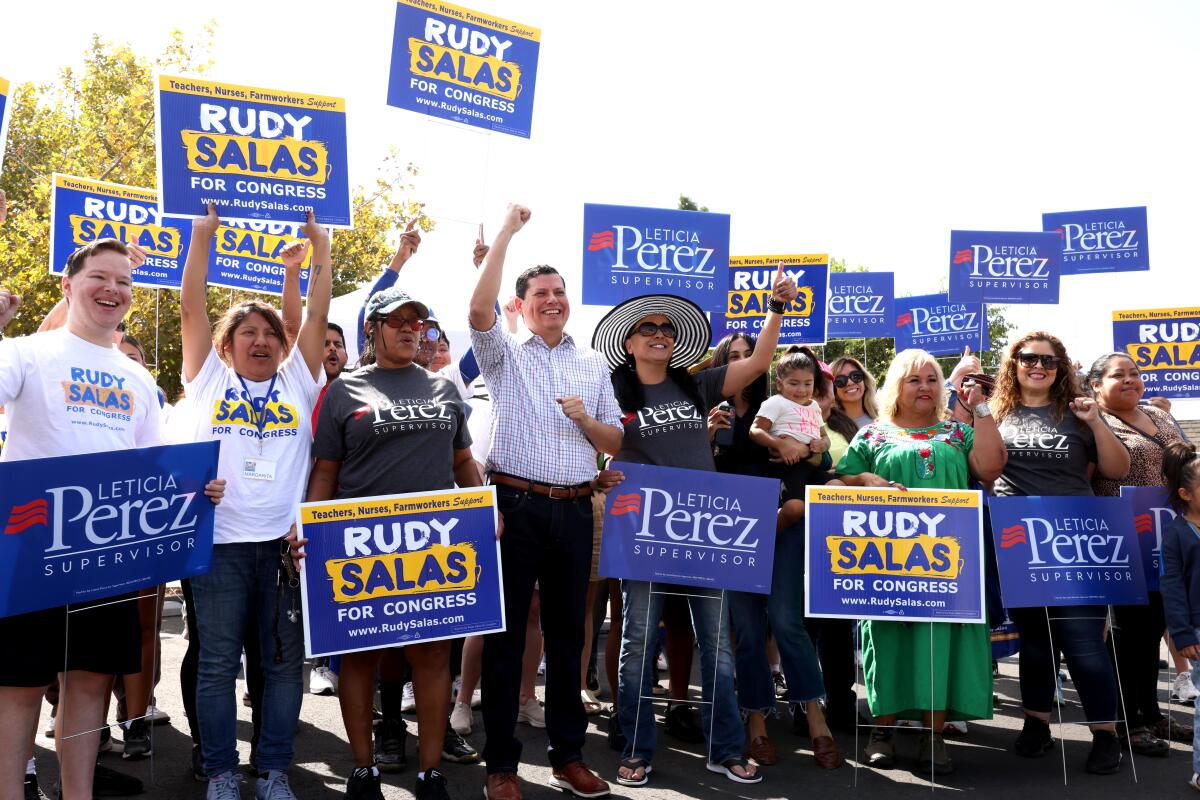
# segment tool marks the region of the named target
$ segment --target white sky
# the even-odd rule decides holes
[[[673,207],[680,192],[732,217],[733,254],[824,252],[876,271],[895,270],[898,295],[934,292],[944,284],[950,229],[1039,230],[1042,211],[1148,205],[1152,272],[1064,278],[1060,306],[1009,307],[1018,328],[1045,327],[1065,339],[1072,356],[1086,362],[1111,346],[1111,309],[1200,306],[1194,251],[1200,177],[1193,84],[1200,73],[1200,4],[1189,2],[816,2],[764,3],[478,0],[459,4],[542,28],[532,140],[486,134],[388,107],[385,102],[395,5],[387,0],[259,2],[12,3],[0,32],[0,74],[14,80],[52,81],[63,63],[77,63],[93,32],[157,55],[173,27],[196,31],[210,17],[218,21],[212,78],[245,84],[345,96],[349,102],[352,182],[368,183],[390,144],[422,168],[418,194],[439,224],[402,277],[408,289],[435,307],[449,330],[463,330],[473,272],[468,255],[480,220],[490,238],[508,200],[529,204],[534,217],[510,249],[506,285],[524,265],[550,262],[564,273],[576,304],[569,330],[585,338],[603,310],[579,304],[583,202]]]

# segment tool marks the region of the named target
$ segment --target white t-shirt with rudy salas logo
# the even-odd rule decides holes
[[[266,541],[286,536],[304,492],[310,466],[312,412],[326,376],[320,368],[315,379],[298,348],[293,348],[272,380],[257,382],[243,379],[211,350],[197,376],[184,387],[190,402],[194,441],[218,440],[221,444],[218,474],[228,480],[225,495],[216,512],[214,534],[215,544]]]
[[[157,386],[148,371],[110,345],[95,345],[62,328],[56,330],[0,341],[0,403],[4,408],[9,432],[0,459],[5,462],[156,446],[164,442]]]

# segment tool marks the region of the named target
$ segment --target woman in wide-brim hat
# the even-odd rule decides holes
[[[778,271],[768,313],[755,356],[734,364],[689,374],[686,368],[705,353],[712,336],[705,312],[687,299],[670,295],[650,295],[627,300],[609,312],[596,328],[592,346],[610,361],[615,394],[624,414],[624,438],[618,461],[703,470],[715,470],[707,433],[707,414],[726,397],[738,392],[770,367],[785,307],[797,295],[793,281]],[[708,768],[742,784],[762,780],[755,767],[743,758],[744,735],[733,682],[733,662],[727,628],[721,617],[725,607],[721,592],[689,587],[686,591],[701,657],[703,728],[709,738]],[[623,620],[617,700],[618,715],[626,743],[617,777],[620,784],[633,786],[646,784],[655,747],[655,719],[650,705],[653,649],[647,646],[649,633],[661,617],[662,593],[651,593],[650,582],[623,580]]]

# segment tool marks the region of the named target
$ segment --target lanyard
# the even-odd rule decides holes
[[[272,377],[265,393],[261,399],[262,403],[262,409],[257,408],[256,401],[243,377],[238,376],[250,404],[252,417],[256,430],[259,447],[259,455],[262,455],[264,443],[264,431],[266,422],[265,410],[270,398],[279,373],[275,373]]]

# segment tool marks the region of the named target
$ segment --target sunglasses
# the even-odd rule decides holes
[[[845,388],[850,382],[859,383],[865,382],[865,373],[859,370],[855,370],[845,375],[838,375],[833,381],[836,388]]]
[[[1016,354],[1017,363],[1026,368],[1032,368],[1040,363],[1043,368],[1049,370],[1057,370],[1061,361],[1058,356],[1041,354],[1023,353]]]
[[[420,331],[424,325],[425,321],[419,318],[411,318],[411,319],[396,315],[382,316],[375,318],[388,327],[394,329],[402,329],[406,328],[415,331]]]
[[[652,322],[643,322],[636,327],[636,332],[642,336],[649,338],[660,332],[667,338],[673,340],[677,338],[677,330],[673,324],[669,322],[659,324]]]

